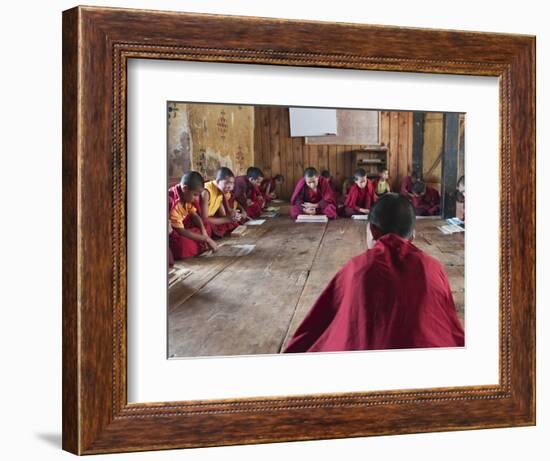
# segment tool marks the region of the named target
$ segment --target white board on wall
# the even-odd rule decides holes
[[[336,109],[307,108],[303,108],[289,107],[290,133],[291,137],[316,136],[337,135],[337,120]]]

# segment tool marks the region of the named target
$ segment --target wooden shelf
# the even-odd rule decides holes
[[[377,145],[375,146],[367,146],[363,148],[352,151],[354,168],[363,168],[366,170],[368,178],[378,178],[381,169],[387,168],[387,163],[388,150],[386,146]]]

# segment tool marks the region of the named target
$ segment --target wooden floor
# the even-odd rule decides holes
[[[245,235],[223,239],[230,244],[256,244],[254,251],[244,257],[215,255],[176,262],[175,269],[179,271],[179,280],[171,283],[168,295],[168,357],[218,356],[262,354],[275,354],[280,352],[323,289],[334,275],[348,260],[366,249],[366,223],[347,219],[337,219],[326,224],[312,223],[294,223],[287,215],[288,207],[282,206],[280,216],[268,220],[261,226],[249,227]],[[419,219],[417,223],[416,245],[442,262],[446,267],[460,320],[464,320],[464,234],[443,235],[437,228],[443,221],[431,219]]]

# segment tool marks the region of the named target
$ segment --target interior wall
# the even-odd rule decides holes
[[[231,168],[236,175],[244,174],[249,166],[254,165],[254,107],[234,105],[171,103],[168,106],[168,131],[167,135],[168,145],[168,174],[170,178],[180,177],[186,171],[192,169],[198,171],[207,179],[212,179],[217,168],[224,166]]]
[[[262,168],[266,177],[282,173],[285,177],[285,181],[278,192],[283,199],[289,199],[296,182],[302,177],[304,168],[311,166],[319,170],[328,169],[339,184],[344,178],[352,175],[352,166],[351,151],[360,147],[358,146],[328,145],[317,145],[305,144],[303,137],[290,138],[289,128],[288,107],[262,106],[255,108],[256,127],[255,132],[255,149],[258,166]]]
[[[413,112],[382,111],[380,117],[380,143],[388,148],[388,157],[387,161],[388,169],[392,191],[399,191],[401,182],[404,177],[411,174],[412,170],[413,128]]]
[[[339,186],[345,179],[352,176],[354,169],[352,151],[361,149],[363,145],[305,144],[304,138],[291,138],[289,134],[288,108],[282,107],[269,107],[261,106],[255,108],[255,124],[254,139],[256,162],[268,177],[279,173],[285,175],[285,182],[279,190],[280,196],[284,199],[289,199],[295,184],[302,177],[303,171],[307,166],[312,166],[321,171],[328,168]],[[394,189],[398,189],[402,177],[410,173],[412,161],[412,112],[382,112],[380,120],[380,143],[388,147],[388,166]]]
[[[422,177],[425,182],[433,184],[441,184],[442,166],[442,157],[444,138],[444,113],[425,113],[424,118],[424,136]]]

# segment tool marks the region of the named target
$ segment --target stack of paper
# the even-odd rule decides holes
[[[260,216],[260,218],[273,218],[277,216],[278,216],[279,213],[275,211],[265,211],[267,212],[263,212]]]
[[[464,232],[464,230],[462,227],[452,224],[447,224],[449,225],[440,226],[438,227],[443,234],[451,234],[455,233]]]
[[[265,208],[265,211],[268,212],[278,212],[280,209],[280,207],[275,207],[272,206]]]
[[[243,236],[247,229],[247,227],[243,225],[240,225],[232,231],[230,235],[233,237],[238,237]]]
[[[192,272],[190,269],[176,265],[174,267],[169,269],[168,274],[168,288],[172,287],[173,285],[189,276]]]
[[[254,250],[256,245],[252,244],[243,244],[231,245],[223,243],[218,246],[218,251],[214,252],[210,250],[202,254],[201,257],[238,257],[245,256],[249,254]]]
[[[324,223],[328,222],[328,217],[325,215],[313,215],[301,214],[297,216],[296,222],[300,223],[301,222],[307,222]]]
[[[352,215],[352,219],[359,220],[368,220],[368,214],[359,214],[355,215]]]
[[[465,226],[465,222],[456,217],[453,218],[450,218],[446,220],[448,224],[458,226],[462,228],[466,227]]]
[[[247,227],[248,226],[255,226],[262,225],[265,221],[265,219],[257,219],[255,220],[250,220],[245,223]]]

